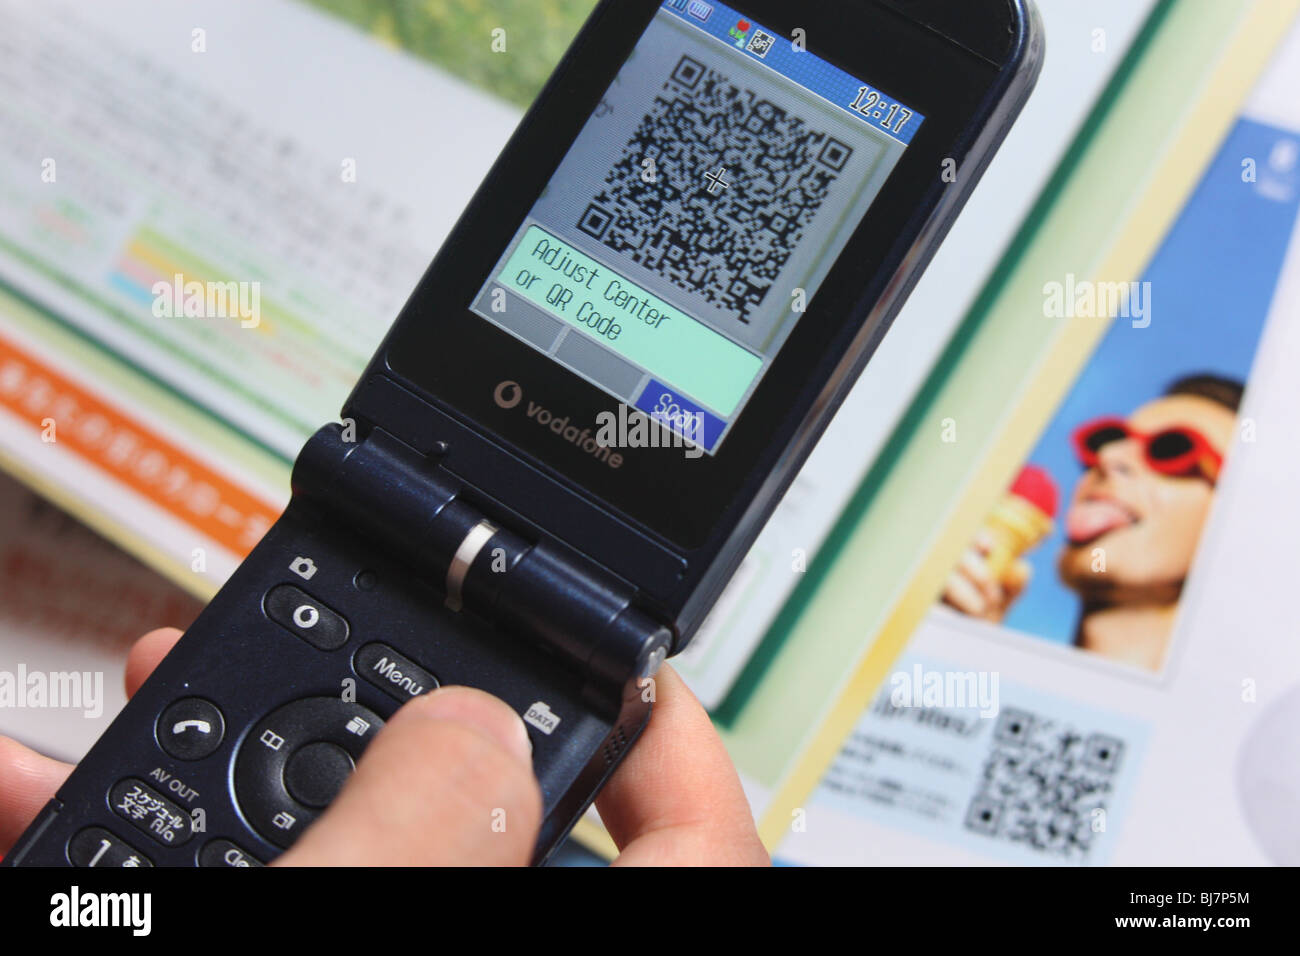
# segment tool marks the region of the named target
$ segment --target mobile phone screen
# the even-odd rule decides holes
[[[665,0],[475,298],[471,310],[710,455],[718,448],[925,118],[906,104],[808,51],[802,36],[778,36],[731,7],[701,0]]]

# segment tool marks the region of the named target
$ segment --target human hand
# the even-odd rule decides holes
[[[1031,565],[1019,559],[1012,562],[1001,577],[996,579],[990,574],[986,559],[992,548],[985,532],[981,531],[963,555],[945,583],[942,599],[946,604],[967,615],[999,624],[1030,581]]]
[[[389,720],[359,760],[356,771],[330,807],[275,864],[280,865],[524,865],[529,861],[540,824],[541,801],[523,721],[503,702],[475,688],[448,687],[408,702]],[[615,863],[627,865],[765,865],[770,861],[758,838],[747,801],[723,745],[702,707],[671,668],[663,667],[656,679],[656,703],[649,726],[599,797],[598,808],[621,853]],[[71,765],[47,758],[9,738],[0,737],[0,852],[5,854],[71,772]],[[126,670],[126,690],[131,696],[180,638],[180,631],[165,629],[146,634],[131,648]]]

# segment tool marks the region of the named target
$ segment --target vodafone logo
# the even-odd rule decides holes
[[[584,428],[572,423],[570,415],[558,415],[535,401],[523,402],[523,390],[518,382],[511,380],[499,382],[493,393],[494,402],[500,409],[511,410],[523,404],[523,410],[530,421],[579,448],[583,452],[614,469],[620,468],[623,462],[622,454],[612,450],[613,445],[600,442],[591,428]]]
[[[496,404],[503,409],[512,409],[519,405],[522,399],[522,389],[517,382],[508,380],[499,383],[494,392],[493,397]]]

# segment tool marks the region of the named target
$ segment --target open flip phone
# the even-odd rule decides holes
[[[606,0],[600,3],[416,289],[334,424],[312,436],[296,461],[289,507],[9,853],[8,865],[261,865],[289,847],[334,798],[370,739],[402,702],[441,684],[473,684],[509,702],[528,723],[545,814],[534,860],[543,861],[588,806],[650,718],[654,670],[690,640],[870,356],[1030,94],[1044,54],[1039,21],[1028,0],[773,0]]]

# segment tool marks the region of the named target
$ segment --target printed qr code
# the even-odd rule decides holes
[[[1082,862],[1104,826],[1106,807],[1125,748],[1124,742],[1108,734],[1084,734],[1024,710],[1005,708],[998,717],[989,754],[983,766],[980,783],[966,811],[965,828],[979,834],[1016,843],[1069,861]]]
[[[683,56],[578,222],[579,229],[679,287],[737,315],[746,324],[771,291],[774,282],[823,205],[830,188],[851,159],[850,147],[687,56]]]

